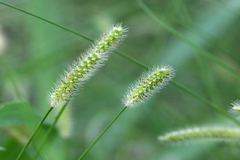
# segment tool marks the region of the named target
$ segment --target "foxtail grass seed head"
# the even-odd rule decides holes
[[[134,106],[138,104],[151,96],[156,92],[157,92],[169,83],[167,82],[170,81],[174,76],[175,75],[174,70],[172,67],[168,66],[163,66],[161,67],[156,67],[151,70],[147,72],[144,72],[139,80],[136,81],[136,84],[133,85],[129,87],[129,92],[128,90],[127,95],[124,99],[124,104],[127,106]]]
[[[158,138],[160,141],[169,142],[173,142],[191,140],[204,139],[211,138],[217,140],[217,139],[224,140],[239,139],[240,141],[240,129],[236,128],[199,128],[195,127],[197,128],[182,130],[178,131],[174,131],[158,137]]]
[[[232,104],[231,102],[232,108],[233,111],[237,111],[240,112],[240,100],[238,100],[234,101]]]
[[[240,120],[240,100],[234,100],[236,101],[232,102],[230,107],[229,108],[228,112],[237,119]]]
[[[64,76],[62,76],[60,81],[58,82],[57,83],[55,88],[53,88],[51,93],[50,94],[50,102],[52,107],[54,107],[59,103],[63,101],[67,101],[70,95],[74,93],[78,90],[79,90],[83,83],[85,81],[101,66],[102,66],[107,59],[111,51],[126,37],[125,33],[127,32],[127,28],[121,26],[123,25],[119,24],[114,26],[108,31],[109,32],[104,33],[101,39],[96,41],[92,47],[91,49],[90,49],[76,61],[70,66],[69,70],[65,72]]]

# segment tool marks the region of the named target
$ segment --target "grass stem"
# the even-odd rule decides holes
[[[207,100],[203,98],[203,97],[191,90],[178,83],[174,81],[171,81],[170,83],[176,86],[184,91],[188,93],[194,97],[208,106],[216,111],[230,120],[239,126],[240,126],[240,122],[236,119],[217,106],[213,104]]]
[[[60,111],[55,119],[53,123],[48,130],[38,149],[37,150],[37,151],[31,160],[35,160],[44,146],[47,140],[55,126],[66,107],[69,101],[69,99],[62,107]],[[52,106],[51,108],[53,108]]]
[[[111,126],[123,112],[127,107],[125,106],[118,114],[111,122],[104,130],[95,140],[84,152],[79,158],[78,160],[81,160],[83,157],[84,159],[84,157],[95,144],[103,135]]]
[[[53,25],[57,27],[65,30],[81,37],[92,42],[94,42],[94,40],[84,35],[70,29],[58,24],[46,19],[31,13],[17,7],[11,5],[7,3],[3,2],[0,1],[0,4],[2,4],[9,7],[24,13],[36,18],[46,22]]]
[[[24,147],[21,151],[16,159],[17,160],[19,160],[23,153],[27,148],[36,134],[37,132],[40,128],[45,120],[49,114],[53,109],[53,107],[50,107],[46,114],[45,115],[34,130],[27,142]]]

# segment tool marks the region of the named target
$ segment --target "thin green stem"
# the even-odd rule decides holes
[[[153,12],[140,0],[137,0],[138,5],[154,20],[160,25],[173,34],[179,38],[190,46],[202,55],[208,59],[212,61],[229,72],[233,75],[239,78],[240,78],[240,74],[238,72],[231,68],[227,65],[214,56],[209,52],[203,49],[194,43],[190,40],[188,39],[183,35],[171,26],[170,25],[166,23],[162,20]]]
[[[17,160],[19,160],[23,153],[29,145],[39,129],[40,129],[41,126],[49,114],[53,109],[53,107],[50,107],[46,114],[45,115],[34,130],[27,142],[24,147],[21,151],[16,159]]]
[[[84,159],[84,157],[95,144],[103,135],[111,126],[118,118],[123,112],[127,107],[125,106],[118,114],[111,122],[104,130],[96,139],[85,151],[79,158],[78,160],[81,160],[83,157]]]
[[[230,115],[228,114],[223,110],[210,102],[202,97],[202,96],[199,95],[193,91],[174,81],[169,82],[171,83],[184,91],[188,93],[197,99],[201,101],[207,105],[211,108],[218,112],[219,113],[235,123],[239,126],[240,126],[240,122],[236,119]]]
[[[92,42],[94,42],[94,40],[84,35],[70,29],[58,24],[46,19],[41,17],[34,14],[21,9],[17,7],[11,5],[4,2],[0,2],[0,4],[2,4],[9,7],[17,10],[24,13],[36,18],[44,21],[55,26],[65,30],[81,37]]]
[[[38,156],[40,152],[44,146],[47,141],[48,137],[50,136],[51,132],[54,128],[59,119],[66,107],[70,99],[69,97],[69,99],[63,106],[55,119],[54,123],[53,123],[47,132],[39,147],[37,151],[31,160],[35,160]]]
[[[136,64],[137,64],[142,67],[146,69],[149,69],[149,67],[145,64],[129,56],[118,51],[112,51],[115,53],[127,59]]]

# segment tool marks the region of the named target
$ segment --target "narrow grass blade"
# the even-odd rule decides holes
[[[199,53],[208,59],[212,61],[232,74],[237,77],[240,78],[240,74],[238,72],[231,68],[227,65],[214,56],[209,52],[200,47],[188,39],[175,29],[171,26],[166,23],[162,20],[153,12],[140,0],[137,0],[138,4],[143,10],[145,12],[154,20],[160,25],[173,34],[189,45]]]
[[[23,153],[27,148],[38,131],[47,117],[52,110],[54,108],[52,107],[51,106],[45,115],[34,130],[24,147],[21,151],[16,159],[17,160],[19,160]]]
[[[78,160],[81,160],[89,151],[95,144],[103,135],[111,126],[123,112],[127,107],[126,105],[119,113],[112,121],[104,130],[96,139],[85,151],[79,158]]]
[[[69,97],[69,99],[62,107],[60,111],[54,121],[50,128],[48,130],[38,149],[37,150],[37,151],[33,157],[32,160],[35,160],[38,156],[40,152],[44,146],[47,141],[47,140],[49,137],[52,131],[56,125],[59,119],[67,105],[70,99]],[[53,108],[52,106],[51,108]]]
[[[81,37],[92,42],[94,42],[94,40],[84,35],[70,29],[58,24],[46,19],[31,13],[21,9],[17,7],[16,7],[4,2],[0,2],[0,4],[2,4],[9,7],[24,13],[36,18],[44,21],[57,27],[65,30]]]

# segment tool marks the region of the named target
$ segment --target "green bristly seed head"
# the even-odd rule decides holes
[[[192,128],[194,129],[189,129],[177,131],[172,132],[168,133],[163,136],[159,136],[158,138],[160,141],[171,142],[190,140],[195,140],[201,138],[209,138],[225,140],[232,139],[240,139],[240,129],[228,128]]]
[[[141,102],[144,98],[148,97],[151,93],[157,91],[167,84],[168,81],[174,76],[173,69],[169,67],[164,67],[160,68],[156,68],[153,72],[149,73],[151,74],[147,73],[147,78],[144,78],[140,80],[140,84],[139,82],[133,90],[132,88],[130,92],[127,96],[127,100],[125,101],[125,105],[127,106],[131,106],[135,104],[136,103]]]
[[[107,34],[105,32],[101,40],[97,41],[92,49],[90,49],[86,55],[78,59],[80,60],[76,62],[71,67],[69,72],[66,72],[65,77],[63,77],[61,81],[54,90],[51,94],[51,105],[52,107],[56,106],[59,102],[68,100],[69,95],[72,95],[73,92],[79,89],[81,84],[85,80],[100,66],[101,66],[108,56],[107,54],[111,51],[109,50],[112,49],[124,38],[124,33],[128,30],[120,25],[117,25],[112,28]]]
[[[238,100],[234,101],[233,103],[231,103],[233,107],[232,106],[232,110],[236,111],[240,111],[240,100]]]

